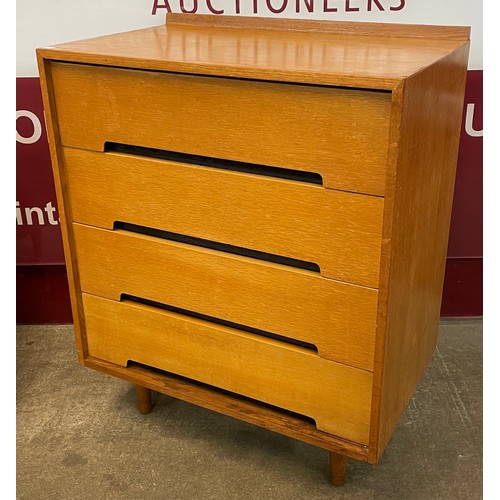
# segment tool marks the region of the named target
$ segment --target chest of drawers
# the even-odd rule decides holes
[[[438,326],[468,55],[469,28],[262,19],[170,14],[166,25],[45,48],[37,51],[71,293],[78,355],[81,364],[135,383],[141,412],[150,411],[151,389],[191,402],[330,450],[333,484],[343,483],[346,457],[377,463],[434,350]]]

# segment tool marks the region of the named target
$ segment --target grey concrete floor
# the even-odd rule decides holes
[[[135,405],[135,394],[131,384],[77,365],[72,326],[17,326],[17,499],[113,500],[272,499],[386,499],[417,500],[482,498],[482,323],[479,319],[442,322],[437,350],[378,466],[349,460],[347,484],[341,488],[330,486],[328,480],[328,457],[326,451],[156,393],[154,412],[145,416],[139,414]]]

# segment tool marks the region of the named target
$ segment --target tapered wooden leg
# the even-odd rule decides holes
[[[142,414],[147,414],[151,412],[152,408],[152,391],[145,387],[139,385],[135,385],[136,389],[137,402],[139,411]]]
[[[338,453],[330,452],[330,467],[331,481],[334,486],[341,486],[345,484],[347,457]]]

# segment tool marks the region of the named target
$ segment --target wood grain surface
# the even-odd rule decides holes
[[[72,227],[72,221],[71,206],[67,191],[67,180],[63,156],[53,84],[52,75],[52,66],[50,62],[43,59],[40,54],[37,54],[37,61],[40,77],[40,81],[49,149],[61,231],[61,235],[68,281],[73,323],[74,322],[76,350],[79,362],[82,364],[87,354],[84,319],[78,270]]]
[[[124,294],[150,300],[306,342],[316,345],[321,356],[368,370],[373,367],[374,337],[376,324],[377,290],[325,279],[316,273],[221,252],[124,231],[111,231],[74,224],[76,247],[83,292],[117,300]]]
[[[368,447],[318,430],[314,423],[295,414],[246,398],[183,378],[172,374],[143,366],[130,364],[127,368],[89,356],[84,360],[85,366],[124,380],[133,384],[141,384],[155,391],[238,419],[330,451],[342,454],[357,460],[367,461]]]
[[[166,17],[166,24],[168,28],[177,28],[177,26],[188,25],[190,29],[194,27],[215,28],[231,28],[241,30],[273,30],[290,32],[319,32],[340,35],[396,37],[401,38],[417,38],[443,40],[447,39],[454,40],[467,40],[470,33],[470,28],[466,26],[443,26],[369,22],[358,22],[306,19],[248,17],[236,16],[218,16],[170,12]]]
[[[429,27],[372,23],[329,22],[313,23],[313,30],[303,31],[304,21],[285,19],[281,29],[262,29],[258,26],[237,29],[220,26],[200,26],[180,25],[178,21],[170,27],[161,26],[67,43],[38,50],[42,56],[48,59],[186,73],[339,86],[393,90],[403,79],[416,73],[462,45],[469,38],[469,27]],[[222,23],[226,17],[210,16],[210,22]],[[266,27],[270,21],[259,18],[257,22]],[[300,31],[293,30],[300,23]]]
[[[62,145],[102,151],[106,141],[305,171],[319,173],[326,187],[383,196],[388,143],[390,93],[239,80],[58,63],[53,63],[53,75]]]
[[[391,155],[392,162],[388,174],[388,193],[383,240],[389,243],[383,250],[383,262],[378,322],[371,446],[369,460],[374,463],[378,460],[434,351],[437,337],[456,169],[467,64],[468,46],[464,47],[406,81],[394,98],[401,100],[395,107],[401,110],[400,120],[393,121],[397,147]]]
[[[112,229],[115,221],[130,223],[302,260],[319,264],[322,276],[377,288],[378,282],[384,200],[381,198],[325,189],[320,186],[286,180],[115,153],[100,153],[64,148],[64,157],[73,217],[75,222]]]
[[[322,359],[310,351],[192,318],[134,303],[121,303],[85,294],[83,298],[90,355],[124,366],[131,360],[161,369],[314,418],[318,429],[367,445],[368,438],[371,397],[371,373]]]

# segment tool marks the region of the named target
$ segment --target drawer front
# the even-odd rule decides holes
[[[153,301],[166,305],[316,345],[320,356],[368,370],[372,370],[378,294],[376,290],[324,278],[318,273],[147,236],[123,231],[112,231],[73,224],[82,291],[118,301],[123,294]]]
[[[325,360],[304,349],[204,321],[134,303],[112,301],[84,294],[83,299],[89,355],[124,366],[130,361],[138,362],[264,402],[315,419],[318,429],[361,444],[368,444],[372,373]]]
[[[314,263],[318,265],[323,276],[372,287],[378,287],[382,224],[384,202],[383,198],[330,190],[311,184],[167,161],[114,153],[101,153],[65,148],[64,153],[73,220],[80,223],[112,229],[115,222],[119,221],[158,229]]]
[[[324,186],[348,191],[380,195],[384,193],[387,156],[391,94],[387,92],[344,89],[323,86],[283,84],[227,78],[207,77],[62,63],[51,63],[61,141],[64,146],[103,151],[106,142],[140,146],[318,173],[322,176]]]

